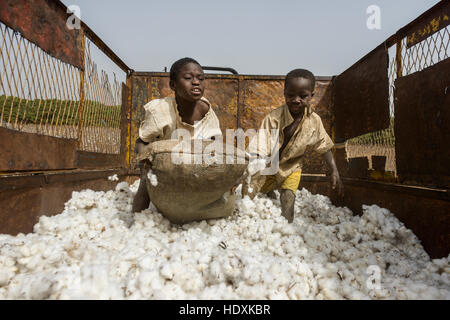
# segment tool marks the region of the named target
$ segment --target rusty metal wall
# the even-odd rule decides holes
[[[398,31],[396,35],[396,45],[397,55],[396,72],[399,77],[411,74],[422,70],[448,58],[449,56],[450,26],[450,1],[442,1],[403,28]]]
[[[76,167],[75,160],[77,141],[73,139],[64,139],[19,132],[0,127],[0,148],[1,152],[0,161],[0,171],[22,171],[43,170],[70,169]]]
[[[263,118],[272,110],[284,104],[284,76],[223,75],[207,74],[205,96],[210,102],[221,123],[221,128],[224,133],[226,129],[235,129],[239,126],[245,130],[250,129],[258,129]],[[131,76],[132,82],[131,151],[134,147],[134,142],[138,136],[138,130],[140,123],[144,118],[143,106],[150,100],[174,95],[169,86],[169,73],[136,72]],[[331,78],[325,77],[317,77],[315,95],[312,101],[312,109],[321,116],[326,130],[332,137],[332,116],[331,112],[332,94]],[[308,160],[303,172],[314,173],[326,173],[326,164],[320,155],[311,152],[307,154]],[[132,153],[131,162],[133,163],[134,156]]]
[[[283,92],[284,88],[284,77],[272,79],[253,79],[249,77],[244,77],[242,83],[242,103],[239,109],[239,117],[241,126],[244,130],[251,129],[258,129],[264,117],[272,110],[277,108],[285,103]]]
[[[442,1],[441,7],[437,11],[432,10],[430,13],[425,15],[408,33],[406,46],[409,48],[432,36],[434,34],[446,27],[450,24],[450,1]]]
[[[395,114],[395,130],[397,161],[397,170],[400,180],[410,183],[421,184],[450,188],[450,108],[450,58],[443,61],[422,71],[397,79],[395,83],[395,99],[396,103]]]
[[[335,140],[338,142],[343,142],[351,138],[367,133],[387,128],[389,125],[389,89],[388,66],[388,54],[386,46],[381,46],[369,55],[336,77],[335,82],[335,95],[334,106],[335,128]]]
[[[82,58],[82,33],[80,29],[67,29],[66,22],[69,16],[65,11],[60,10],[59,1],[47,0],[2,0],[0,7],[0,20],[6,25],[15,30],[19,31],[21,35],[41,48],[50,55],[66,63],[73,65],[80,69],[84,69]],[[38,19],[32,18],[37,16]]]
[[[215,112],[219,119],[222,132],[226,132],[226,129],[237,129],[238,98],[239,90],[238,92],[239,87],[238,80],[234,79],[220,78],[212,78],[207,78],[206,83],[205,97],[209,100]]]

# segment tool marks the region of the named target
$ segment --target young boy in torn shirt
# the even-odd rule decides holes
[[[209,139],[219,138],[222,134],[219,121],[208,100],[203,97],[205,89],[205,76],[201,65],[195,60],[191,58],[182,58],[174,63],[171,67],[170,72],[170,86],[175,94],[175,98],[169,97],[161,99],[155,99],[151,101],[144,106],[145,112],[145,119],[141,124],[139,130],[139,137],[136,142],[135,152],[139,153],[143,149],[145,145],[160,140],[177,139],[176,133],[178,129],[183,129],[188,131],[193,139]],[[146,186],[146,178],[148,169],[145,163],[140,163],[141,170],[140,175],[140,183],[137,192],[133,201],[132,212],[139,212],[149,207],[150,201]]]
[[[267,157],[279,157],[278,170],[275,175],[255,175],[252,179],[250,185],[244,181],[243,192],[249,194],[252,199],[258,191],[265,193],[271,198],[275,198],[274,189],[280,189],[280,200],[282,208],[282,215],[291,223],[294,218],[294,208],[296,192],[300,182],[303,159],[307,146],[323,156],[331,170],[331,179],[332,189],[337,189],[338,195],[343,196],[343,186],[331,150],[334,145],[324,128],[320,116],[311,110],[310,102],[314,94],[315,82],[315,77],[310,71],[303,69],[296,69],[286,74],[284,94],[286,104],[270,112],[263,120],[258,133],[249,145],[249,150],[251,154]],[[272,150],[271,135],[272,130],[278,130],[278,146],[282,146],[277,150]]]

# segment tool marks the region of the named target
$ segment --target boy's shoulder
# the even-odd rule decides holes
[[[284,112],[285,112],[285,108],[287,108],[287,105],[284,104],[270,111],[267,115],[267,117],[269,117],[279,119]]]
[[[143,108],[147,111],[149,111],[153,113],[156,112],[165,112],[171,108],[173,101],[174,103],[174,98],[172,97],[164,97],[166,98],[154,99],[152,100],[146,104],[145,104]]]
[[[316,113],[313,110],[310,114],[310,116],[309,116],[312,121],[317,123],[322,122],[322,120],[320,116]]]

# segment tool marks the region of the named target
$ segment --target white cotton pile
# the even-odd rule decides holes
[[[150,168],[147,174],[147,176],[149,180],[152,185],[152,186],[156,187],[158,184],[157,176],[153,173],[151,169]]]
[[[415,235],[393,216],[388,210],[373,206],[365,206],[363,216],[353,216],[350,210],[333,206],[327,197],[312,194],[304,189],[297,192],[295,221],[289,225],[281,215],[280,203],[261,195],[252,200],[238,197],[236,213],[229,218],[191,223],[181,226],[173,225],[153,208],[136,214],[131,213],[132,198],[138,187],[138,181],[130,187],[125,181],[117,184],[115,191],[97,192],[89,190],[74,193],[61,214],[51,217],[41,217],[32,234],[18,236],[0,235],[0,299],[450,299],[449,257],[430,261]]]
[[[118,174],[114,174],[114,175],[108,177],[108,180],[113,181],[118,181],[119,179],[117,175]]]

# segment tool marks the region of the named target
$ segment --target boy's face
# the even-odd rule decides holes
[[[205,77],[204,73],[202,69],[198,64],[194,63],[186,63],[180,70],[175,81],[171,81],[170,84],[171,89],[175,91],[175,95],[186,100],[191,101],[196,101],[200,100],[203,95],[205,88],[205,82],[204,84]]]
[[[310,80],[303,78],[299,77],[290,79],[286,84],[284,91],[285,100],[290,112],[294,117],[296,116],[303,115],[304,109],[310,105],[311,98],[313,97],[314,93]]]

